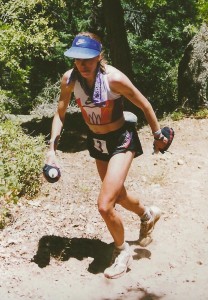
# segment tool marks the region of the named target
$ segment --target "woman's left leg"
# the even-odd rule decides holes
[[[124,242],[124,229],[121,217],[118,214],[115,209],[115,205],[120,194],[124,187],[124,183],[134,156],[134,152],[128,151],[125,153],[120,153],[115,155],[111,158],[109,162],[99,161],[101,160],[96,160],[97,168],[102,181],[102,185],[98,199],[98,209],[106,224],[114,240],[116,246],[121,246]]]
[[[124,182],[125,180],[134,155],[135,154],[129,151],[125,153],[120,153],[115,155],[111,158],[109,162],[106,162],[98,160],[96,162],[98,171],[100,176],[102,180],[102,184],[100,192],[98,199],[98,209],[104,220],[114,240],[115,248],[113,253],[110,267],[106,268],[104,272],[104,276],[108,278],[117,278],[121,276],[126,272],[132,261],[132,257],[130,249],[128,243],[125,242],[124,233],[124,229],[121,217],[118,214],[115,209],[115,204],[121,192],[124,188]]]
[[[139,198],[136,194],[130,193],[125,189],[124,184],[125,179],[131,164],[133,153],[131,156],[131,152],[114,155],[109,163],[102,161],[98,160],[96,161],[99,174],[103,182],[100,194],[98,200],[98,208],[103,218],[104,219],[117,247],[123,243],[125,238],[124,235],[124,229],[121,217],[119,216],[114,207],[116,203],[121,205],[126,209],[133,212],[138,215],[141,219],[141,223],[138,243],[143,247],[146,247],[152,240],[151,234],[157,221],[158,221],[161,215],[160,210],[156,207],[145,207],[142,203]]]

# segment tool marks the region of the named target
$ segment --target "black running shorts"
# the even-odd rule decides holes
[[[142,147],[135,127],[132,123],[126,122],[120,129],[115,131],[104,134],[96,134],[91,131],[88,132],[87,139],[87,147],[89,151],[91,157],[100,160],[105,161],[109,161],[112,156],[119,153],[124,153],[128,151],[136,152],[134,157],[140,156],[139,155],[143,154]]]

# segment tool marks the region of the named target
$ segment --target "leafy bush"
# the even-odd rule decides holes
[[[45,87],[43,89],[41,93],[35,98],[34,103],[33,109],[30,111],[30,115],[41,116],[50,116],[54,115],[58,102],[58,101],[60,94],[60,86],[61,78],[59,78],[59,80],[54,83],[51,82],[51,80],[48,80]],[[76,102],[74,97],[72,97],[69,106],[71,106],[69,107],[76,106]]]
[[[10,1],[0,0],[0,37],[1,41],[0,48],[0,66],[1,70],[0,79],[0,85],[10,98],[15,99],[21,109],[12,108],[12,113],[28,113],[32,105],[32,101],[42,89],[48,77],[57,76],[57,69],[58,59],[55,58],[58,56],[59,49],[62,45],[59,41],[59,32],[55,30],[59,23],[62,23],[62,18],[57,18],[63,10],[65,6],[64,1],[52,1],[24,0]],[[53,59],[56,61],[55,66]],[[55,69],[55,76],[53,71]]]
[[[1,159],[0,166],[0,198],[7,201],[17,201],[19,196],[24,195],[27,197],[32,197],[38,192],[41,184],[40,177],[41,168],[43,160],[43,155],[45,146],[43,137],[41,136],[34,138],[25,134],[20,126],[8,120],[5,121],[0,124],[0,155]]]
[[[135,76],[134,80],[139,88],[151,102],[153,106],[161,115],[164,111],[167,113],[175,110],[178,105],[177,77],[178,71],[178,64],[188,43],[197,30],[200,25],[197,21],[197,11],[195,1],[191,1],[187,0],[183,1],[158,1],[148,0],[146,1],[132,1],[125,6],[126,14],[125,13],[126,26],[128,30],[128,39],[132,55],[133,69]]]
[[[179,121],[185,118],[186,116],[182,110],[178,110],[180,111],[175,111],[170,115],[172,120],[175,121]]]
[[[189,108],[180,107],[175,110],[175,111],[170,114],[171,119],[175,121],[177,121],[181,120],[186,117],[188,117],[198,119],[207,119],[208,117],[208,109],[206,108],[202,108],[198,110],[194,110]]]
[[[52,116],[55,112],[57,105],[60,92],[60,78],[58,81],[53,84],[49,79],[46,84],[41,93],[35,98],[33,107],[31,111],[30,112],[31,115],[35,115],[36,117],[40,116]]]
[[[17,102],[13,99],[7,96],[7,92],[0,89],[0,120],[2,120],[6,117],[5,116],[6,113],[10,113],[12,109],[14,109],[18,110],[20,108]]]
[[[198,11],[198,19],[202,22],[206,22],[207,24],[208,20],[208,4],[207,0],[198,0],[196,4]]]
[[[194,117],[197,119],[207,119],[208,117],[208,108],[203,108],[199,110],[195,113]]]

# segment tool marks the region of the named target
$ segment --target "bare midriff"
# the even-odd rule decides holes
[[[91,131],[97,134],[105,134],[110,132],[115,131],[119,129],[124,125],[125,121],[124,117],[122,116],[121,118],[113,122],[106,124],[100,125],[96,125],[87,123],[88,126]]]

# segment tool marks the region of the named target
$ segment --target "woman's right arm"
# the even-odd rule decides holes
[[[58,143],[63,126],[66,112],[68,106],[71,99],[71,95],[73,90],[73,83],[67,84],[67,81],[70,75],[72,70],[65,72],[61,81],[61,88],[59,100],[57,110],[54,116],[52,124],[51,134],[49,150],[46,156],[47,156],[46,163],[50,165],[58,165],[58,163],[55,156],[55,152],[57,148]]]

